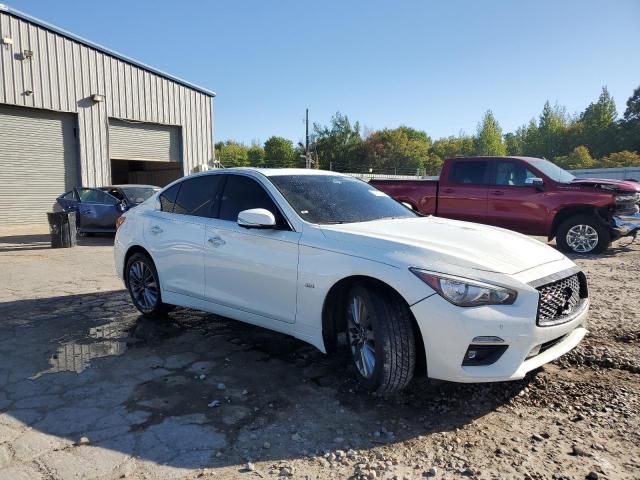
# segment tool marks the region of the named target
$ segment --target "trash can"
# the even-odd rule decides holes
[[[51,212],[47,214],[49,224],[52,248],[68,248],[76,246],[76,216],[75,212]]]

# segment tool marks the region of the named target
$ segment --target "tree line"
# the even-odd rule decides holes
[[[601,94],[580,113],[570,116],[563,106],[546,101],[540,115],[514,131],[505,134],[491,110],[487,111],[478,125],[475,135],[461,134],[433,140],[426,132],[406,126],[390,129],[368,130],[339,112],[334,115],[328,125],[314,124],[310,152],[314,168],[356,173],[382,173],[435,175],[439,172],[444,159],[457,156],[488,155],[521,155],[546,158],[566,169],[606,167],[640,166],[640,87],[636,88],[627,102],[623,115],[619,117],[613,97],[604,86]],[[230,140],[215,144],[216,161],[220,166],[304,167],[306,162],[304,146],[279,136],[272,136],[263,144],[248,145]]]

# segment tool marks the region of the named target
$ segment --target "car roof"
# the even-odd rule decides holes
[[[202,173],[208,174],[215,173],[251,172],[258,173],[268,177],[273,176],[294,175],[298,176],[303,175],[322,175],[345,176],[345,175],[338,172],[335,172],[323,170],[298,168],[268,168],[246,167],[232,167],[234,168],[216,169],[207,171]]]

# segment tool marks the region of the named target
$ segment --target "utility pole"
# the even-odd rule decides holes
[[[305,152],[306,164],[306,168],[309,169],[311,168],[311,160],[309,150],[309,110],[310,109],[306,108],[305,123]]]

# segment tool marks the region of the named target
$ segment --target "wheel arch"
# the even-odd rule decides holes
[[[609,212],[607,208],[588,205],[578,205],[561,208],[555,215],[551,224],[551,227],[548,234],[548,239],[549,241],[556,237],[558,228],[564,221],[573,216],[582,214],[593,215],[604,223],[608,223]]]
[[[130,246],[127,250],[124,256],[124,260],[122,265],[123,271],[123,275],[122,277],[124,281],[126,286],[128,287],[127,283],[127,279],[126,270],[127,264],[132,255],[137,253],[141,253],[146,255],[155,263],[155,261],[149,251],[140,245],[136,244]]]
[[[322,314],[322,336],[327,353],[335,353],[338,348],[338,335],[346,330],[345,304],[349,290],[357,283],[363,282],[384,290],[396,297],[405,304],[410,314],[414,331],[414,336],[416,340],[417,362],[417,372],[426,372],[426,353],[420,329],[407,301],[397,290],[387,283],[371,276],[363,275],[353,275],[337,280],[328,291],[323,303]]]

